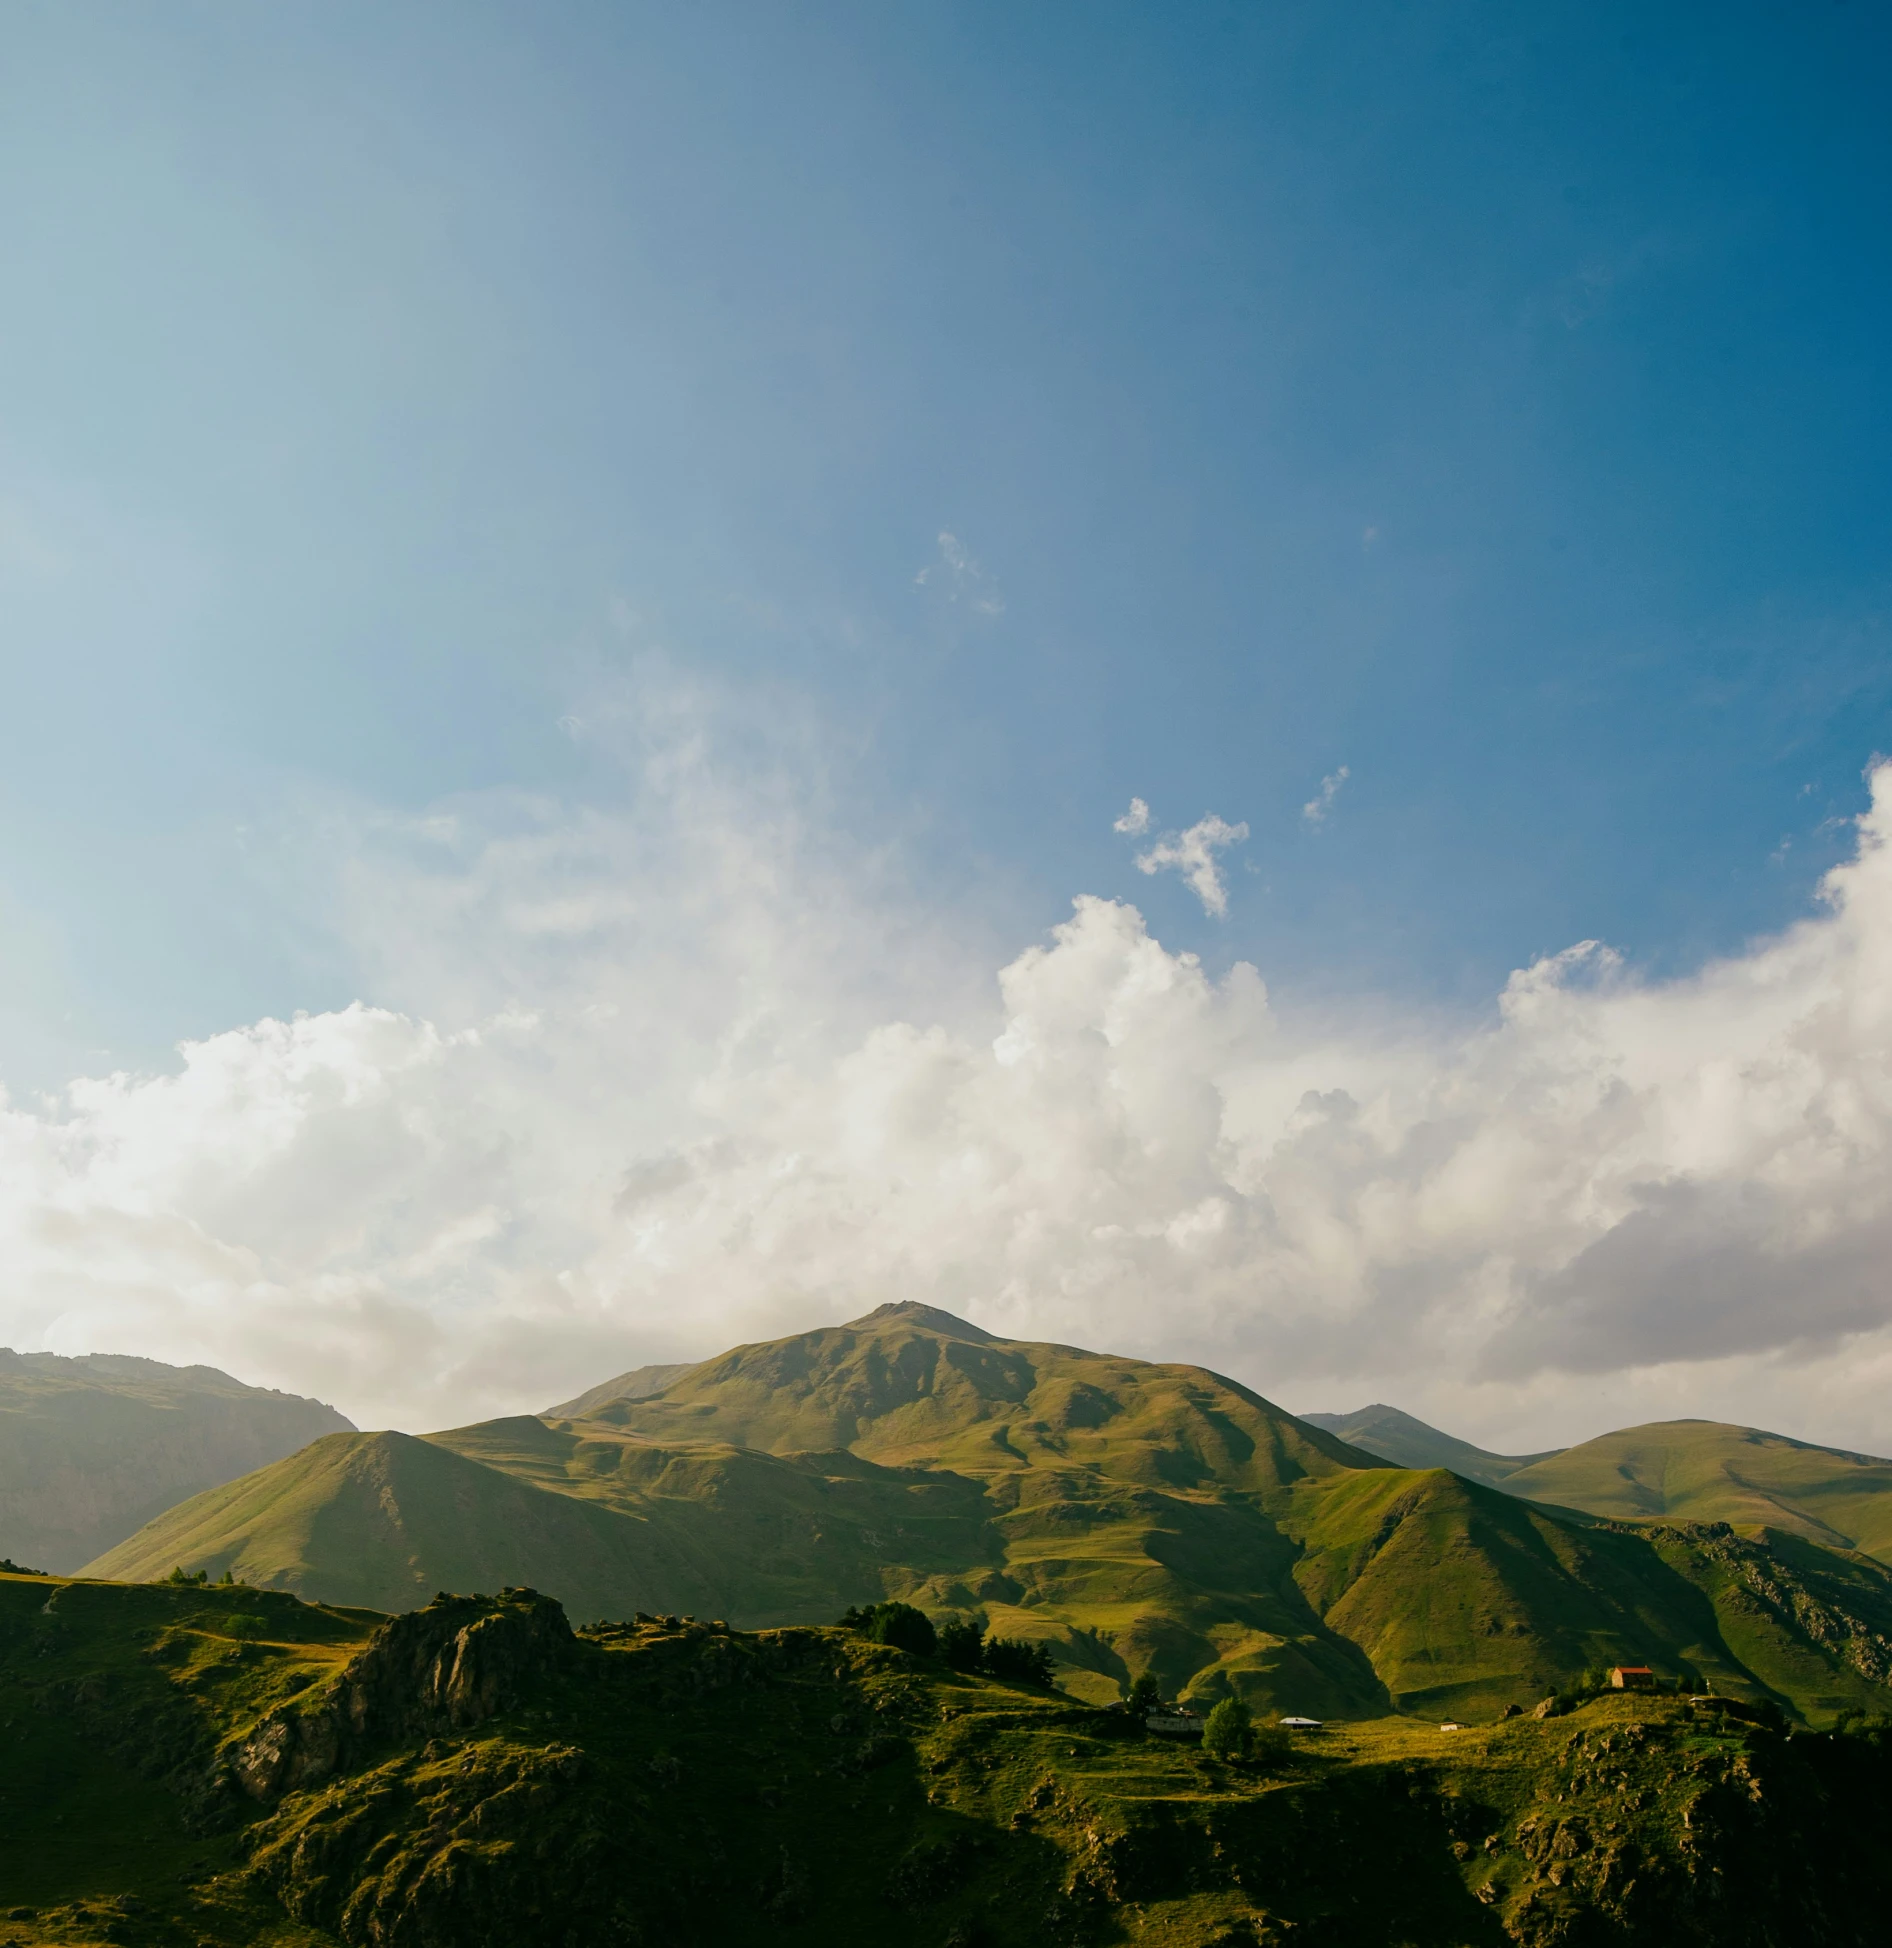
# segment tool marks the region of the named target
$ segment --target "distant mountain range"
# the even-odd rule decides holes
[[[818,1621],[889,1595],[1050,1645],[1066,1690],[1101,1703],[1147,1671],[1170,1693],[1206,1702],[1233,1691],[1262,1707],[1357,1718],[1397,1710],[1488,1714],[1615,1662],[1637,1663],[1817,1719],[1892,1704],[1892,1570],[1869,1554],[1879,1462],[1698,1422],[1638,1431],[1545,1457],[1491,1456],[1386,1408],[1337,1418],[1370,1449],[1208,1370],[999,1338],[941,1311],[897,1303],[845,1325],[745,1347],[672,1373],[640,1369],[542,1416],[513,1417],[425,1437],[340,1433],[170,1510],[89,1565],[90,1576],[153,1580],[178,1566],[346,1603],[405,1609],[440,1589],[531,1583],[586,1617],[692,1613],[750,1626]],[[1577,1507],[1579,1492],[1613,1501],[1596,1514]],[[1444,1443],[1449,1465],[1431,1465],[1425,1440]]]
[[[211,1367],[179,1368],[136,1357],[97,1354],[74,1358],[0,1348],[0,1557],[63,1573],[76,1569],[182,1499],[289,1455],[326,1433],[352,1431],[352,1422],[319,1401],[248,1386]]]
[[[1571,1448],[1534,1455],[1502,1456],[1471,1446],[1392,1407],[1375,1404],[1351,1414],[1308,1414],[1301,1418],[1397,1465],[1414,1468],[1443,1467],[1521,1498],[1623,1520],[1656,1519],[1768,1526],[1843,1550],[1858,1550],[1892,1565],[1892,1461],[1804,1442],[1753,1428],[1690,1418],[1617,1430]]]

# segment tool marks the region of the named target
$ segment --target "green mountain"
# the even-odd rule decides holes
[[[61,1571],[77,1568],[183,1498],[267,1464],[332,1431],[352,1428],[343,1416],[317,1401],[248,1386],[211,1367],[178,1368],[134,1357],[102,1355],[73,1358],[0,1349],[0,1557]]]
[[[1892,1460],[1819,1446],[1757,1429],[1701,1420],[1680,1420],[1628,1428],[1530,1462],[1502,1482],[1508,1492],[1619,1518],[1664,1517],[1770,1527],[1842,1549],[1855,1549],[1892,1564]]]
[[[1553,1459],[1558,1451],[1522,1456],[1506,1456],[1477,1448],[1388,1405],[1374,1404],[1349,1414],[1311,1413],[1299,1417],[1396,1466],[1411,1468],[1446,1468],[1466,1478],[1492,1486],[1502,1486],[1521,1468]]]
[[[1386,1948],[1544,1948],[1586,1942],[1637,1948],[1863,1948],[1883,1940],[1892,1891],[1892,1735],[1873,1730],[1782,1737],[1763,1712],[1666,1695],[1609,1694],[1553,1715],[1451,1730],[1400,1718],[1348,1724],[1231,1761],[1151,1734],[1132,1716],[958,1672],[836,1628],[745,1633],[670,1615],[572,1633],[557,1605],[529,1590],[443,1598],[391,1620],[242,1587],[131,1586],[0,1576],[0,1711],[8,1737],[0,1837],[0,1931],[16,1948],[516,1948],[520,1942],[875,1948],[895,1931],[921,1948]]]
[[[1610,1662],[1646,1663],[1818,1721],[1892,1703],[1892,1572],[1868,1558],[1777,1533],[1737,1534],[1725,1524],[1601,1522],[1523,1501],[1442,1469],[1393,1469],[1214,1372],[997,1338],[941,1312],[891,1305],[851,1324],[737,1349],[690,1369],[656,1394],[600,1405],[589,1419],[516,1417],[428,1437],[341,1436],[173,1510],[90,1567],[97,1576],[153,1578],[181,1565],[338,1601],[401,1606],[434,1589],[531,1581],[587,1618],[656,1611],[709,1615],[747,1626],[818,1621],[887,1596],[1049,1646],[1066,1689],[1097,1704],[1117,1699],[1139,1675],[1202,1704],[1232,1693],[1258,1707],[1349,1719],[1401,1711],[1479,1713],[1521,1705]]]
[[[570,1400],[546,1409],[543,1416],[548,1419],[585,1417],[596,1408],[621,1399],[642,1399],[659,1392],[692,1369],[692,1363],[649,1365],[630,1370],[592,1388]]]

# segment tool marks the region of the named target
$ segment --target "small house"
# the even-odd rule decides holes
[[[1318,1731],[1322,1729],[1322,1721],[1300,1716],[1284,1716],[1278,1721],[1281,1728],[1290,1731]]]
[[[1452,1719],[1443,1720],[1439,1728],[1443,1731],[1454,1732],[1469,1729],[1465,1722]]]
[[[1616,1666],[1609,1671],[1609,1680],[1612,1687],[1620,1689],[1652,1689],[1655,1683],[1655,1674],[1649,1666]]]
[[[1201,1736],[1205,1722],[1202,1715],[1178,1706],[1165,1706],[1151,1712],[1145,1718],[1147,1729],[1171,1736]]]

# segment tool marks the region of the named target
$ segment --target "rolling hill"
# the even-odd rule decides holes
[[[583,1418],[595,1408],[622,1399],[646,1398],[662,1390],[691,1370],[693,1363],[648,1365],[628,1371],[589,1389],[572,1399],[544,1410],[544,1419]]]
[[[442,1598],[394,1619],[237,1586],[118,1585],[0,1575],[0,1707],[9,1735],[0,1841],[0,1926],[13,1948],[510,1948],[521,1942],[868,1948],[896,1932],[925,1948],[1233,1948],[1608,1944],[1631,1948],[1865,1948],[1881,1940],[1891,1891],[1892,1743],[1882,1731],[1782,1738],[1763,1713],[1668,1695],[1608,1694],[1551,1714],[1455,1730],[1406,1718],[1353,1722],[1233,1761],[1151,1734],[1135,1716],[973,1676],[832,1627],[746,1633],[667,1615],[573,1633],[556,1604],[532,1590]]]
[[[1892,1460],[1819,1446],[1749,1427],[1698,1420],[1679,1420],[1619,1430],[1527,1464],[1501,1483],[1511,1493],[1623,1519],[1661,1518],[1762,1525],[1842,1549],[1855,1549],[1892,1564]]]
[[[275,1461],[318,1437],[353,1425],[333,1409],[317,1401],[246,1385],[208,1366],[180,1368],[129,1356],[97,1355],[75,1358],[0,1349],[0,1557],[59,1571],[76,1569],[182,1499]]]
[[[1892,1563],[1892,1460],[1831,1448],[1749,1427],[1694,1419],[1639,1425],[1538,1455],[1503,1456],[1462,1441],[1392,1407],[1376,1404],[1349,1414],[1310,1414],[1302,1418],[1389,1462],[1412,1468],[1442,1467],[1520,1497],[1621,1520],[1668,1519],[1773,1529]]]
[[[179,1564],[345,1602],[406,1603],[434,1589],[530,1581],[588,1617],[687,1612],[749,1625],[814,1622],[887,1595],[1049,1645],[1070,1692],[1102,1704],[1147,1672],[1173,1694],[1348,1718],[1395,1710],[1472,1713],[1524,1705],[1612,1661],[1644,1662],[1823,1722],[1845,1708],[1892,1705],[1892,1570],[1854,1553],[1715,1525],[1599,1522],[1527,1502],[1446,1470],[1391,1468],[1216,1373],[995,1337],[941,1312],[896,1304],[849,1324],[731,1350],[651,1393],[598,1405],[589,1418],[519,1416],[427,1437],[341,1436],[172,1511],[90,1567],[98,1576],[154,1577]]]
[[[1310,1413],[1299,1417],[1394,1465],[1411,1468],[1444,1468],[1488,1486],[1501,1486],[1521,1468],[1555,1458],[1557,1450],[1522,1456],[1499,1455],[1458,1439],[1393,1407],[1378,1403],[1349,1414]]]

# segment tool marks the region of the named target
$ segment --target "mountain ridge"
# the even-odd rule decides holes
[[[324,1433],[352,1430],[352,1423],[324,1402],[247,1384],[214,1367],[177,1367],[131,1355],[24,1353],[0,1348],[0,1556],[62,1571],[76,1569],[182,1500],[282,1458]]]
[[[147,1578],[178,1566],[358,1601],[529,1581],[589,1616],[685,1611],[742,1624],[815,1622],[888,1597],[1046,1645],[1072,1695],[1105,1704],[1142,1676],[1204,1707],[1222,1696],[1342,1720],[1395,1711],[1474,1714],[1525,1704],[1610,1662],[1637,1662],[1814,1720],[1892,1704],[1892,1570],[1805,1536],[1766,1540],[1720,1525],[1583,1515],[1439,1469],[1395,1468],[1210,1370],[999,1337],[932,1310],[894,1304],[847,1323],[728,1349],[650,1395],[616,1399],[586,1418],[517,1415],[425,1437],[340,1436],[244,1481],[196,1498],[90,1566],[95,1574]]]

